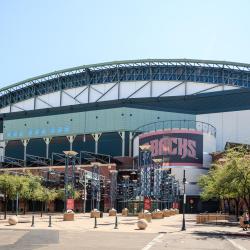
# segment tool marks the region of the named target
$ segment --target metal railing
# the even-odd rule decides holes
[[[19,159],[17,158],[4,156],[3,158],[3,162],[1,162],[1,167],[5,168],[18,167],[24,167],[25,165],[25,161],[23,159]]]
[[[51,160],[45,157],[38,156],[34,155],[26,154],[26,166],[33,166],[35,165],[46,166],[50,165],[50,162]]]
[[[192,120],[166,120],[164,121],[159,121],[150,123],[139,127],[135,130],[134,129],[134,134],[138,134],[153,131],[164,130],[183,129],[200,131],[203,133],[207,133],[216,136],[216,128],[210,124],[204,122]]]

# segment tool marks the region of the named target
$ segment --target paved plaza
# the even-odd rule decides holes
[[[5,249],[18,249],[22,250],[37,249],[45,250],[60,249],[102,249],[106,250],[125,249],[151,250],[176,249],[225,249],[229,250],[238,249],[243,250],[250,249],[250,238],[246,232],[244,232],[236,225],[224,222],[215,224],[196,224],[195,215],[186,215],[186,231],[181,231],[182,215],[177,215],[152,221],[146,230],[138,230],[136,226],[137,217],[126,217],[118,216],[118,229],[114,229],[115,217],[108,217],[105,213],[103,218],[97,219],[97,228],[94,228],[94,219],[89,218],[89,214],[76,214],[76,221],[68,222],[62,221],[62,214],[56,214],[52,215],[52,227],[48,227],[48,215],[44,215],[42,218],[37,214],[35,217],[35,222],[34,227],[31,227],[31,214],[19,217],[20,222],[15,226],[9,226],[7,221],[0,220],[0,250]]]

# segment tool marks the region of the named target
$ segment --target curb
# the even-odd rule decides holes
[[[224,233],[208,232],[201,232],[199,233],[197,232],[192,234],[202,235],[206,235],[221,236],[229,236],[244,237],[250,237],[250,232],[248,233],[233,233],[227,232],[229,233]]]

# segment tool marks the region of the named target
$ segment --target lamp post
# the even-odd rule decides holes
[[[65,165],[64,186],[65,193],[64,202],[64,211],[68,210],[67,209],[68,190],[68,175],[69,159],[72,158],[73,158],[72,167],[72,176],[74,176],[74,171],[75,165],[74,167],[75,161],[75,157],[78,153],[74,151],[63,151],[63,152],[65,155]]]
[[[116,208],[116,204],[115,206],[117,195],[117,177],[118,171],[116,170],[110,170],[110,194],[111,208]]]
[[[128,195],[129,181],[130,176],[129,175],[125,175],[123,176],[122,176],[124,180],[123,187],[124,204],[124,208],[127,208]]]
[[[132,179],[133,185],[133,198],[136,199],[137,193],[137,181],[135,178],[133,181]]]
[[[97,208],[99,211],[100,207],[100,197],[101,199],[100,192],[100,180],[99,163],[97,162],[93,162],[92,164],[91,162],[92,168],[91,185],[91,209]]]
[[[161,203],[160,206],[162,208],[161,191],[161,186],[162,172],[160,171],[164,170],[162,168],[163,159],[161,158],[153,158],[152,160],[156,165],[157,166],[154,170],[154,196],[156,200],[157,204],[157,210],[159,207],[159,202]]]
[[[185,169],[183,171],[183,216],[182,225],[182,229],[180,230],[184,231],[186,230],[185,221],[185,213],[186,199],[185,184],[186,184]]]
[[[150,179],[150,173],[148,176],[148,170],[149,156],[151,152],[151,145],[149,144],[144,144],[139,146],[139,162],[140,164],[141,162],[141,156],[140,152],[142,152],[143,160],[143,167],[139,164],[140,166],[140,198],[139,203],[141,203],[141,198],[143,195],[143,198],[148,195],[148,184],[150,188],[150,183],[148,183],[148,179]],[[144,212],[144,204],[142,204],[142,209]],[[150,163],[151,165],[151,162]]]
[[[83,213],[87,212],[86,211],[86,207],[87,193],[87,187],[86,189],[87,182],[86,184],[87,180],[87,173],[84,169],[84,174],[83,172],[84,176],[84,192],[82,196],[83,202]]]

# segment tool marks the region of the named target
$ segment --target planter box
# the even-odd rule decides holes
[[[94,217],[99,218],[100,218],[100,211],[91,211],[90,216],[92,218],[96,218]]]
[[[163,216],[163,212],[159,211],[161,212],[153,212],[152,215],[152,219],[163,219],[164,217]]]
[[[64,213],[63,218],[64,221],[74,221],[74,213]]]
[[[138,213],[138,219],[144,219],[144,214],[145,213],[142,212]]]
[[[166,217],[170,217],[171,213],[170,215],[170,210],[164,210],[163,212],[163,216]]]
[[[128,216],[128,210],[129,209],[126,208],[122,209],[122,216]]]
[[[144,213],[144,218],[147,222],[151,222],[152,218],[152,214],[150,213],[146,213],[145,215]]]
[[[117,215],[117,211],[115,210],[111,210],[113,209],[109,210],[109,216],[116,216]]]
[[[172,209],[168,210],[170,211],[170,214],[171,216],[176,214],[176,211]]]

